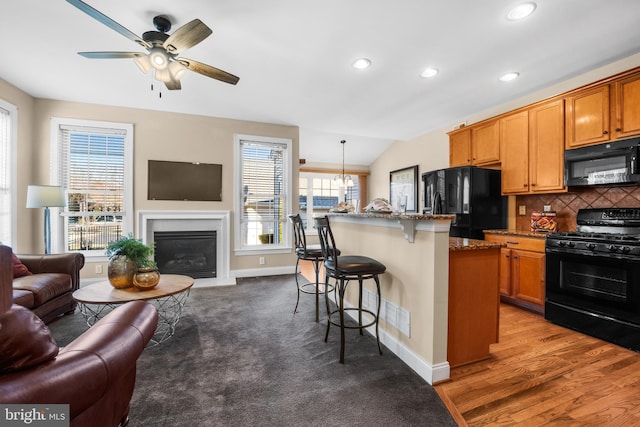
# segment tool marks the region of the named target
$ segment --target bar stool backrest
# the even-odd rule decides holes
[[[325,261],[325,268],[328,270],[338,271],[338,259],[335,242],[333,234],[329,224],[329,219],[327,215],[322,217],[315,217],[314,219],[318,234],[323,257]]]
[[[300,214],[296,214],[287,216],[293,225],[296,253],[303,253],[303,258],[307,258],[307,250],[306,237],[304,229],[304,225],[302,220]]]

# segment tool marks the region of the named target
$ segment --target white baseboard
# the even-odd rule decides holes
[[[384,344],[389,350],[397,356],[411,368],[430,385],[446,380],[450,378],[450,366],[448,362],[445,362],[433,365],[429,363],[403,344],[381,327],[379,328],[380,336],[380,342]],[[371,326],[365,330],[375,337],[375,326]],[[357,316],[356,312],[351,310],[346,312],[351,317],[357,321]],[[345,301],[345,308],[352,308],[354,306]],[[333,300],[333,294],[329,297]]]
[[[231,275],[238,278],[245,277],[254,277],[267,276],[280,275],[295,274],[295,266],[284,266],[282,267],[272,267],[251,269],[235,270],[231,271]]]

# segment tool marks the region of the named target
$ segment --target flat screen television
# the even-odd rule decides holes
[[[148,200],[176,200],[199,201],[222,201],[222,165],[193,162],[183,162],[148,160]]]

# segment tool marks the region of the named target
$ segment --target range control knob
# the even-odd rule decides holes
[[[567,246],[571,248],[575,247],[575,242],[571,241],[569,241],[567,245]]]
[[[565,246],[566,242],[564,241],[558,241],[557,244],[558,246],[563,247]]]
[[[623,246],[621,249],[622,252],[625,253],[629,253],[631,250],[631,248],[627,246]]]
[[[614,245],[608,245],[607,248],[610,252],[616,252],[619,248],[618,246]]]
[[[587,249],[594,250],[596,247],[597,246],[593,243],[587,243],[586,246]]]

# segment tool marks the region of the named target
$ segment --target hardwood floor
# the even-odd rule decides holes
[[[434,387],[460,426],[516,425],[527,426],[640,426],[640,354],[550,323],[540,316],[503,303],[500,310],[500,342],[491,346],[491,357],[486,360],[451,369],[451,380]],[[309,278],[313,277],[312,267],[301,264],[303,274]]]
[[[625,426],[640,425],[640,354],[547,322],[542,317],[503,303],[500,313],[500,342],[491,346],[492,357],[487,360],[452,369],[450,381],[435,386],[436,390],[460,425],[478,426],[493,425],[513,425],[536,426],[546,425],[601,426]]]

